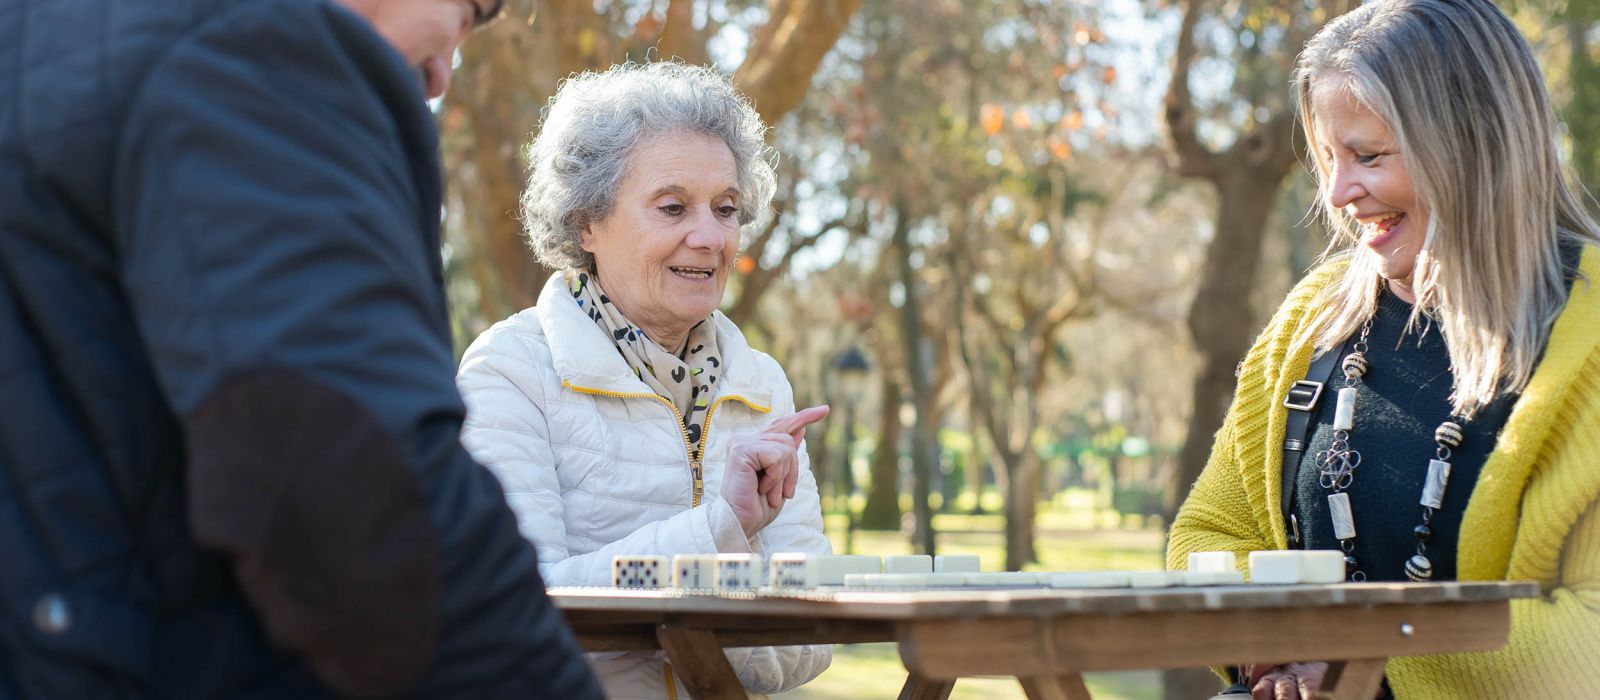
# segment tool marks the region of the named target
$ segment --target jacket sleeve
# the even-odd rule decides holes
[[[438,174],[431,120],[409,69],[363,20],[330,3],[272,0],[229,8],[174,45],[145,77],[120,138],[114,173],[116,269],[164,394],[182,422],[187,444],[185,481],[191,530],[198,543],[229,558],[240,587],[275,644],[299,656],[333,689],[348,695],[600,697],[597,685],[539,582],[533,550],[518,535],[497,483],[462,450],[458,437],[463,411],[455,389],[436,238]]]
[[[1500,697],[1600,698],[1600,666],[1593,661],[1600,652],[1600,503],[1591,504],[1563,545],[1558,585],[1541,597],[1510,601],[1510,635],[1506,646],[1494,652],[1391,659],[1388,673],[1398,697]]]
[[[593,552],[573,555],[566,546],[568,535],[561,487],[545,409],[549,357],[536,357],[512,330],[503,327],[490,330],[464,354],[457,381],[469,408],[462,441],[500,480],[524,537],[535,543],[539,553],[539,569],[547,586],[610,586],[612,556],[645,552],[704,553],[709,554],[753,551],[729,505],[709,493],[702,505],[647,524]]]
[[[745,688],[751,692],[771,694],[790,690],[817,677],[831,665],[832,645],[800,645],[794,646],[739,648],[726,650],[730,661]],[[809,464],[808,450],[803,442],[798,450],[800,473],[794,498],[789,500],[775,519],[759,533],[761,554],[768,558],[777,553],[801,552],[818,555],[832,554],[831,544],[824,533],[817,483]],[[759,359],[768,365],[769,373],[780,378],[781,390],[775,397],[771,417],[781,417],[795,412],[792,388],[777,363],[763,354]]]

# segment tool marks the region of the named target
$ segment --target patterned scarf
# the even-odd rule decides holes
[[[705,418],[722,366],[718,353],[714,325],[707,319],[696,324],[690,331],[682,348],[676,353],[666,351],[626,318],[601,289],[597,276],[587,271],[569,270],[565,272],[568,285],[578,305],[611,339],[629,367],[658,395],[671,401],[679,410],[694,459],[699,459]]]

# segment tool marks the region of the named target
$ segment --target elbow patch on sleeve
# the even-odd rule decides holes
[[[240,585],[274,643],[303,656],[320,678],[340,693],[359,697],[386,694],[403,688],[427,667],[435,647],[440,595],[438,537],[430,520],[420,481],[394,437],[356,400],[295,371],[277,370],[240,375],[220,384],[189,417],[188,511],[198,543],[231,556]]]

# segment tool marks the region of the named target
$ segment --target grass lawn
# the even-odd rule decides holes
[[[907,675],[893,643],[842,645],[836,647],[832,666],[819,677],[801,688],[774,696],[774,700],[860,700],[866,698],[896,698]],[[1160,674],[1156,671],[1086,674],[1086,683],[1095,700],[1153,700],[1160,697]],[[1024,699],[1024,695],[1016,680],[1005,678],[966,678],[957,682],[951,695],[952,700],[981,700]]]
[[[1121,524],[1121,518],[1094,508],[1092,494],[1071,492],[1040,512],[1037,546],[1040,563],[1026,568],[1035,571],[1163,569],[1164,531],[1146,527],[1123,529],[1105,526]],[[847,700],[896,697],[907,675],[893,643],[837,646],[831,667],[815,680],[799,689],[773,697],[783,700]],[[985,572],[1004,570],[1002,516],[943,514],[934,517],[940,554],[978,554]],[[1095,699],[1152,700],[1161,696],[1160,675],[1158,671],[1089,674],[1085,679]],[[1012,679],[977,678],[958,681],[951,696],[955,700],[1024,699],[1020,686]],[[853,553],[883,555],[912,553],[908,536],[900,532],[856,532]],[[828,514],[826,525],[836,552],[844,553],[844,515]]]

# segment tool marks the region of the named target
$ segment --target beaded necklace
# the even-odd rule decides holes
[[[1373,323],[1370,317],[1363,325],[1357,341],[1340,363],[1346,385],[1338,391],[1334,423],[1334,437],[1329,447],[1315,456],[1320,486],[1330,491],[1327,499],[1335,536],[1345,554],[1347,576],[1351,581],[1362,582],[1367,578],[1354,554],[1357,532],[1348,492],[1361,461],[1361,454],[1350,447],[1349,438],[1354,425],[1358,386],[1370,368],[1367,341]],[[1423,507],[1422,522],[1413,529],[1417,552],[1405,564],[1406,576],[1413,581],[1431,580],[1433,566],[1426,554],[1427,543],[1432,539],[1431,521],[1436,511],[1441,508],[1451,469],[1449,461],[1453,449],[1458,448],[1465,436],[1457,416],[1452,416],[1435,429],[1436,457],[1430,461],[1419,503]]]

